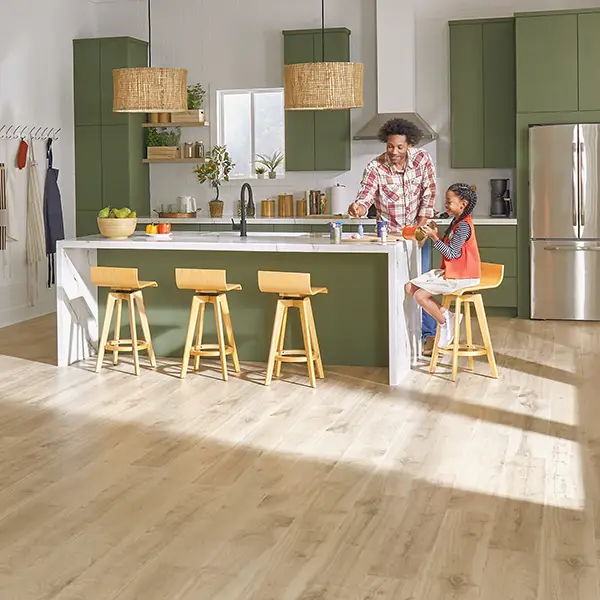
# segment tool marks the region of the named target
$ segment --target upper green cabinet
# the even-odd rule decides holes
[[[287,171],[345,171],[350,169],[351,161],[351,127],[349,110],[337,111],[285,111],[285,158]],[[344,28],[325,29],[325,40],[320,30],[302,30],[284,31],[284,64],[292,64],[321,61],[324,57],[326,61],[347,62],[350,58],[349,30]]]
[[[574,14],[566,14],[534,15],[528,14],[516,17],[517,83],[517,112],[522,113],[547,112],[565,112],[578,110],[578,16]]]
[[[578,45],[579,107],[580,111],[600,110],[600,12],[591,12],[578,14]]]
[[[590,10],[539,14],[527,13],[517,15],[516,24],[517,66],[517,108],[519,113],[600,111],[600,71],[598,67],[600,59],[600,12],[596,9]]]
[[[451,108],[451,164],[453,168],[510,168],[515,166],[515,121],[516,117],[515,98],[515,43],[514,18],[450,22],[450,84]]]

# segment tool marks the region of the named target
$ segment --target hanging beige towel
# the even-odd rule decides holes
[[[37,168],[32,140],[30,140],[30,149],[28,165],[27,219],[26,257],[28,286],[28,298],[30,306],[34,305],[38,298],[38,265],[45,260],[45,237],[43,215],[43,206]]]

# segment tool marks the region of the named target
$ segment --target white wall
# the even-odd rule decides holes
[[[4,0],[0,5],[0,125],[31,125],[61,128],[60,139],[54,144],[55,166],[60,170],[59,183],[62,195],[65,226],[67,235],[74,235],[74,158],[72,60],[72,38],[93,35],[97,32],[93,5],[85,0],[21,0],[14,2]],[[0,266],[0,327],[55,310],[55,291],[46,289],[46,263],[41,264],[39,282],[39,302],[32,308],[28,307],[25,262],[26,170],[18,172],[14,200],[20,241],[10,245],[6,257],[10,267],[3,271]],[[18,145],[17,140],[0,140],[0,160],[13,165]],[[40,185],[44,186],[45,166],[44,142],[35,142],[35,150],[39,165]]]
[[[214,92],[218,89],[282,86],[282,47],[281,30],[320,27],[320,3],[316,1],[274,0],[220,0],[152,0],[154,65],[179,66],[189,68],[189,82],[199,81],[210,89],[213,103],[207,106],[209,117],[214,119]],[[489,178],[514,177],[511,170],[450,170],[448,51],[448,20],[511,15],[519,11],[573,8],[570,0],[414,0],[417,11],[416,37],[417,51],[417,110],[441,134],[438,142],[427,146],[436,161],[440,191],[438,206],[442,206],[444,189],[453,182],[465,181],[478,185],[480,201],[475,214],[487,215],[489,208]],[[375,113],[375,29],[374,0],[326,0],[326,26],[345,26],[351,29],[351,59],[365,63],[365,109],[352,111],[353,131],[358,130]],[[347,173],[288,173],[284,181],[252,183],[258,200],[284,192],[299,194],[310,188],[325,189],[337,181],[347,185],[350,199],[355,192],[366,162],[382,150],[378,142],[353,142],[352,170]],[[152,165],[151,170],[151,186],[154,206],[175,201],[177,195],[188,194],[198,198],[206,216],[206,201],[213,197],[210,188],[197,184],[189,165]],[[126,0],[99,5],[99,27],[102,35],[132,35],[147,39],[146,4],[145,0]],[[232,182],[221,195],[227,203],[226,210],[231,213],[241,182]],[[186,130],[181,140],[196,137],[215,144],[215,128],[210,131]],[[398,25],[398,60],[400,69],[402,53],[402,25]],[[577,7],[593,6],[598,0],[577,0]]]

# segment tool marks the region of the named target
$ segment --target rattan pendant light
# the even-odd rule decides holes
[[[338,110],[360,108],[364,107],[363,96],[363,79],[364,67],[363,63],[341,62],[325,62],[325,41],[324,0],[321,0],[322,42],[322,62],[292,64],[284,66],[284,110]]]
[[[113,70],[113,112],[136,113],[183,112],[187,110],[187,70],[176,68],[152,68],[151,33],[151,0],[147,0],[148,26],[148,61],[149,67],[139,68],[125,68]]]

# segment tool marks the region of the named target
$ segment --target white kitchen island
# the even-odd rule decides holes
[[[270,270],[265,254],[280,254],[290,257],[292,266],[303,258],[316,268],[328,259],[345,257],[346,274],[332,266],[318,278],[313,273],[313,285],[325,286],[334,292],[336,278],[343,277],[365,281],[364,293],[376,297],[385,294],[389,385],[397,385],[408,372],[420,353],[420,311],[412,299],[406,297],[403,285],[420,271],[420,254],[415,243],[403,241],[381,244],[377,242],[345,240],[340,244],[332,244],[328,236],[297,233],[249,233],[247,238],[240,237],[239,232],[174,232],[170,240],[157,240],[138,232],[126,240],[110,240],[99,235],[58,242],[57,250],[57,316],[58,364],[62,367],[87,358],[95,353],[99,334],[99,291],[90,283],[90,267],[98,264],[98,252],[103,254],[112,266],[133,266],[124,263],[129,255],[136,257],[134,263],[139,269],[141,279],[155,279],[153,272],[157,270],[157,257],[161,257],[169,272],[182,265],[180,261],[194,253],[192,262],[200,268],[210,268],[219,253],[255,253],[253,265]],[[363,324],[370,314],[361,314],[359,294],[340,294],[333,300],[339,304],[329,307],[339,319],[337,331],[347,333],[349,328],[358,326],[355,317]],[[243,332],[245,324],[241,309],[244,305],[244,293],[249,299],[257,297],[254,267],[245,270],[246,280],[244,290],[231,295],[239,304],[238,314],[232,304],[232,315],[237,339],[239,327]],[[377,260],[376,267],[380,258],[387,260],[387,283],[379,279],[381,290],[374,290],[368,266],[352,270],[351,266],[367,259],[369,255]],[[154,325],[167,336],[169,312],[168,304],[153,318],[150,310],[153,292],[149,289],[146,293],[151,331]],[[272,323],[274,313],[262,310],[258,316],[263,324],[260,338],[267,323]],[[344,317],[345,302],[356,302],[350,316]],[[314,301],[317,318],[317,331],[321,333],[320,321],[317,307],[322,302],[319,298]],[[182,312],[178,317],[178,326],[188,326]],[[256,311],[245,320],[257,320]],[[238,282],[228,272],[228,280]],[[327,365],[327,353],[323,351],[324,359]],[[330,348],[336,342],[331,339]]]

